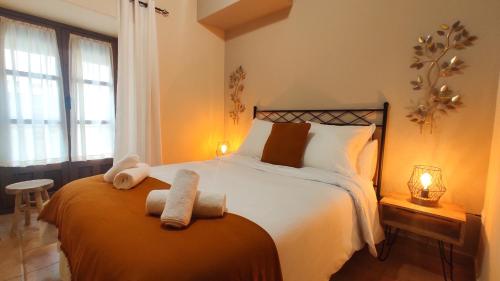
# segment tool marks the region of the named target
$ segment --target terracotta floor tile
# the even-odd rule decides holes
[[[0,215],[0,241],[5,238],[5,237],[10,235],[11,225],[11,215]]]
[[[2,257],[0,260],[0,281],[7,280],[14,278],[23,274],[23,268],[22,253],[20,247],[18,243],[14,241],[10,241],[2,240],[0,243],[0,256]]]
[[[424,268],[412,265],[407,264],[403,264],[398,270],[396,280],[405,281],[416,281],[427,280],[431,281],[432,280],[440,281],[444,278],[443,277],[440,273],[441,272],[433,272],[429,271]]]
[[[432,248],[404,238],[402,238],[395,244],[389,257],[386,261],[382,262],[371,256],[366,249],[358,252],[331,278],[331,281],[354,281],[358,280],[367,281],[443,281],[440,260],[437,248]],[[472,258],[462,257],[463,262],[456,262],[454,271],[455,281],[474,281],[474,266]]]
[[[15,236],[11,236],[10,233],[9,234],[3,235],[0,238],[0,248],[6,248],[21,247],[21,242],[19,237]]]
[[[24,230],[21,234],[21,241],[22,249],[25,251],[39,247],[47,245],[48,244],[44,244],[44,242],[41,237],[42,233],[39,227],[35,228],[37,229],[28,229]],[[54,244],[57,241],[53,241]]]
[[[57,248],[57,244],[55,243],[49,245],[28,250],[24,251],[24,268],[27,273],[52,265],[59,262],[59,254]]]
[[[24,281],[24,277],[21,275],[16,277],[15,277],[11,279],[5,280],[6,281]],[[0,279],[0,280],[4,281],[1,279]]]
[[[24,216],[22,216],[22,217],[18,224],[17,231],[18,236],[21,237],[24,233],[35,232],[39,231],[40,225],[39,227],[39,222],[37,220],[38,214],[34,212],[31,216],[31,221],[30,225],[26,226],[24,222]],[[9,214],[10,215],[0,215],[0,240],[6,236],[10,236],[11,230],[12,219],[13,215]]]
[[[22,247],[24,251],[47,245],[57,242],[57,231],[54,227],[47,229],[47,224],[42,222],[37,221],[37,213],[31,215],[32,218],[30,226],[25,226],[24,223],[20,223],[18,227],[18,232],[17,237],[20,242]],[[9,240],[12,238],[10,234],[11,227],[11,223],[12,215],[0,215],[0,242],[4,240]],[[42,235],[42,230],[46,232],[47,235]]]
[[[26,277],[26,281],[56,281],[60,280],[59,271],[59,263],[57,263],[47,267],[31,272],[27,273]]]

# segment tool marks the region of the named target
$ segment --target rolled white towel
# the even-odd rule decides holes
[[[126,169],[138,167],[137,166],[139,163],[139,156],[135,154],[131,154],[126,156],[117,162],[103,175],[104,181],[111,183],[113,182],[116,175],[120,172]]]
[[[202,218],[207,218],[222,217],[226,211],[226,194],[204,191],[198,190],[196,196],[193,209],[193,217]],[[146,201],[146,213],[150,215],[161,215],[165,207],[166,202],[170,192],[169,190],[152,190],[148,195]]]
[[[134,187],[144,180],[144,179],[150,175],[150,166],[144,163],[138,163],[137,167],[124,170],[118,173],[113,180],[113,184],[115,188],[120,189],[130,189]]]
[[[166,201],[166,204],[161,216],[161,223],[165,225],[177,228],[185,228],[190,222],[196,197],[199,180],[199,176],[196,172],[189,170],[181,169],[176,174],[170,189],[169,195]]]
[[[227,210],[226,205],[226,194],[222,194],[210,192],[201,192],[197,194],[193,210],[194,217],[203,218],[222,217]]]

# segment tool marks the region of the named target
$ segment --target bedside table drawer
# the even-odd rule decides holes
[[[457,245],[462,245],[463,224],[459,222],[425,214],[394,206],[383,205],[381,209],[381,218],[383,223],[395,227],[421,235],[430,238],[436,239]]]

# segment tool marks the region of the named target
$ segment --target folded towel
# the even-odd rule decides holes
[[[224,194],[209,192],[199,192],[196,197],[195,202],[193,209],[193,213],[197,218],[202,218],[222,217],[227,210],[226,205],[226,195]]]
[[[144,163],[139,163],[136,168],[125,169],[117,174],[114,179],[113,182],[114,187],[118,189],[131,189],[137,185],[150,175],[150,166]]]
[[[198,190],[196,196],[193,209],[193,217],[202,218],[207,218],[222,217],[226,209],[226,195],[224,194]],[[169,190],[152,190],[148,195],[146,201],[146,213],[150,215],[161,215],[165,207],[167,199],[169,196]]]
[[[139,156],[135,154],[131,154],[126,156],[122,159],[115,163],[114,164],[104,175],[104,181],[111,183],[113,182],[116,175],[123,170],[136,167],[139,162]]]
[[[199,176],[196,172],[189,170],[181,169],[176,174],[170,189],[169,195],[166,201],[166,204],[161,216],[161,222],[166,225],[177,228],[187,227],[190,222],[194,204],[196,197],[199,180]]]

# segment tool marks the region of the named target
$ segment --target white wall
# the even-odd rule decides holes
[[[485,200],[485,204],[482,216],[484,224],[483,234],[484,252],[482,260],[483,265],[480,279],[483,281],[493,281],[500,280],[500,206],[499,202],[500,198],[500,78],[496,104],[496,113],[490,158],[489,172]]]
[[[248,127],[252,116],[251,108],[254,104],[264,108],[312,108],[381,106],[386,99],[391,104],[384,165],[382,191],[386,193],[394,191],[408,193],[407,183],[414,164],[428,164],[442,167],[448,190],[443,199],[463,205],[470,212],[478,214],[482,210],[488,165],[497,81],[497,74],[500,70],[499,50],[500,46],[500,0],[471,1],[467,0],[419,1],[382,0],[378,1],[357,0],[345,1],[321,0],[295,0],[289,13],[283,13],[258,21],[227,34],[225,70],[227,80],[230,72],[242,64],[247,72],[243,101],[249,110],[243,114],[240,126],[235,129],[228,115],[231,105],[226,91],[226,134],[235,143],[240,142]],[[471,32],[479,37],[476,46],[457,53],[469,66],[462,75],[449,80],[452,86],[461,92],[465,106],[458,111],[438,121],[438,126],[433,135],[419,133],[419,128],[405,118],[411,98],[415,96],[408,81],[415,79],[417,72],[409,67],[412,57],[412,49],[419,35],[437,30],[441,23],[453,23],[457,18],[461,20]]]
[[[160,61],[161,105],[164,160],[168,163],[195,160],[209,159],[215,156],[216,144],[223,139],[224,127],[224,41],[216,30],[209,30],[197,22],[197,0],[159,0],[156,5],[165,8],[171,12],[171,16],[157,18],[158,26],[158,40]]]

